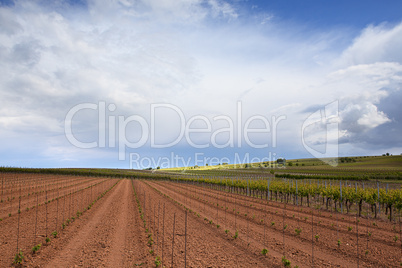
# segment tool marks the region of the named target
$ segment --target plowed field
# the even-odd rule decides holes
[[[400,226],[366,217],[357,217],[353,214],[343,214],[259,199],[231,193],[227,189],[215,190],[206,185],[180,184],[166,181],[67,177],[57,179],[58,183],[52,183],[53,178],[43,181],[44,192],[29,187],[9,189],[23,193],[20,198],[19,192],[13,200],[11,191],[5,194],[0,209],[3,218],[0,222],[0,267],[13,267],[13,260],[18,248],[24,253],[23,267],[215,267],[284,267],[283,257],[291,263],[291,267],[400,267],[401,255],[401,240],[395,238],[400,232]],[[39,244],[41,248],[33,254],[32,247]],[[264,247],[268,252],[262,254]]]

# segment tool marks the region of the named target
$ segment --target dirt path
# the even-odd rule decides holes
[[[69,230],[64,239],[55,239],[52,247],[47,247],[36,256],[28,266],[41,267],[72,267],[76,266],[91,267],[131,267],[137,265],[150,263],[150,255],[147,253],[145,235],[140,226],[138,211],[135,206],[132,187],[129,180],[121,180],[110,193],[104,197],[95,205],[93,209],[79,219],[74,229]]]

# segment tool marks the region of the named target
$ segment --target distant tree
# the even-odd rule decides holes
[[[387,152],[386,155],[387,156],[391,155]]]
[[[279,158],[278,160],[277,158],[277,162],[278,164],[282,164],[286,163],[286,159]]]
[[[288,166],[293,166],[293,163],[292,162],[288,162]]]
[[[158,166],[157,168],[159,171],[160,167],[160,166]]]
[[[356,158],[346,157],[343,157],[339,158],[339,159],[341,163],[346,163],[344,162],[348,163],[352,162],[356,162]]]

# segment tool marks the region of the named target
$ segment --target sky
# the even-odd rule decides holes
[[[187,166],[224,163],[239,163],[298,158],[394,154],[402,154],[402,90],[402,1],[342,1],[164,0],[74,0],[40,1],[0,0],[0,166],[27,167],[83,167],[134,168]]]

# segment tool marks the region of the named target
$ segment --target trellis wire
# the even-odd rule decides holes
[[[285,205],[283,205],[283,223],[282,227],[283,235],[283,254],[284,258],[286,256],[285,253]]]
[[[176,213],[174,213],[173,229],[172,242],[172,257],[171,259],[172,267],[174,267],[174,246],[175,230],[175,219]]]
[[[216,196],[216,206],[217,208],[216,221],[217,226],[219,223],[219,215],[218,210],[219,212],[218,195],[219,191],[217,189]]]
[[[19,201],[18,216],[17,234],[17,246],[16,251],[18,255],[19,245],[19,234],[20,224],[21,204],[21,183],[20,185],[20,190]]]
[[[157,251],[159,251],[159,229],[160,231],[159,227],[160,211],[160,202],[159,200],[158,207],[158,222],[157,226],[158,224],[157,228],[158,232],[157,230],[157,244],[156,242],[157,246]]]
[[[187,261],[186,263],[187,259],[187,209],[185,212],[185,268],[187,267]]]
[[[247,220],[247,243],[249,246],[249,220]],[[247,207],[246,211],[247,217],[249,214],[249,206],[246,201],[246,209]]]
[[[46,218],[45,232],[45,236],[47,239],[48,233],[48,213],[47,202],[48,204],[47,199],[47,189],[45,189],[45,211],[46,215],[45,219]]]
[[[165,202],[163,205],[163,220],[162,235],[162,260],[161,258],[162,264],[161,262],[163,268],[163,263],[164,259],[163,257],[164,249],[163,251],[164,241],[164,234],[165,218]]]
[[[312,267],[314,267],[314,207],[313,203],[311,209],[312,221],[311,219],[312,227]],[[314,200],[315,202],[315,198],[314,196]]]
[[[36,206],[36,214],[35,221],[34,236],[34,244],[36,244],[37,232],[37,224],[38,208],[38,192],[36,192],[36,198],[37,196],[36,201],[37,199]]]

